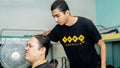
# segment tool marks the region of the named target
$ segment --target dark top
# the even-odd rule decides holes
[[[38,65],[40,66],[34,67],[37,68],[52,68],[50,64],[48,63],[50,62],[45,62],[45,63]],[[32,66],[28,66],[30,67],[26,67],[28,68],[32,68]]]
[[[100,34],[93,23],[92,22],[91,20],[81,17],[78,17],[78,19],[76,23],[71,26],[61,25],[63,26],[59,25],[56,25],[48,36],[50,39],[50,40],[55,42],[60,41],[61,45],[62,44],[66,54],[70,62],[70,68],[96,68],[97,62],[97,53],[94,46],[101,38],[101,35]]]

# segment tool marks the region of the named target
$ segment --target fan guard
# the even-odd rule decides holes
[[[18,40],[11,40],[13,41],[8,41],[6,42],[2,45],[0,53],[2,54],[0,55],[1,61],[1,65],[2,63],[3,67],[8,68],[27,68],[25,67],[29,66],[30,63],[26,61],[24,57],[25,57],[25,51],[26,43],[22,41]]]

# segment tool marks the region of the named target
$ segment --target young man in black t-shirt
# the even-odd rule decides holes
[[[63,0],[55,0],[51,7],[51,9],[52,15],[57,23],[58,23],[48,35],[48,37],[49,37],[51,41],[57,42],[60,41],[70,62],[70,68],[96,68],[97,64],[97,53],[94,46],[96,43],[100,47],[101,61],[101,68],[106,68],[106,47],[104,41],[103,41],[101,36],[98,31],[94,25],[91,20],[81,17],[76,16],[72,16],[70,13],[67,3]]]

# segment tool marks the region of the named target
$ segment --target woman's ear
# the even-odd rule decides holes
[[[45,47],[41,47],[43,48],[40,48],[40,53],[43,54],[46,52],[46,48]]]

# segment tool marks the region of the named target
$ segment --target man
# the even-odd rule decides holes
[[[57,68],[58,64],[58,61],[56,59],[52,59],[50,62],[50,64],[52,67],[53,68]]]
[[[48,35],[48,37],[49,37],[51,41],[57,42],[60,41],[70,62],[70,68],[96,68],[97,64],[97,53],[94,46],[96,43],[100,47],[101,61],[101,68],[106,68],[106,47],[104,41],[103,41],[101,36],[96,28],[92,22],[92,21],[83,17],[73,16],[70,14],[69,8],[67,4],[64,0],[55,0],[51,7],[51,9],[52,15],[57,23],[58,23]],[[76,7],[78,7],[77,5]]]
[[[47,63],[46,57],[48,53],[49,48],[51,45],[50,40],[48,39],[49,38],[43,35],[36,35],[32,37],[27,44],[27,47],[25,48],[26,52],[25,55],[25,59],[29,61],[32,65],[32,67],[30,68],[52,68],[48,62]]]

